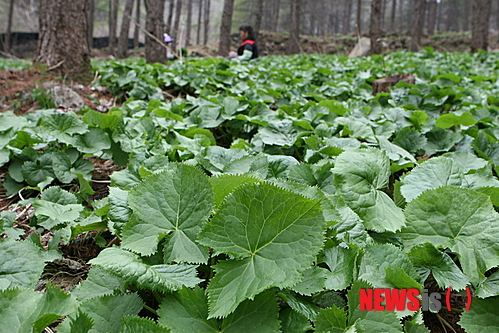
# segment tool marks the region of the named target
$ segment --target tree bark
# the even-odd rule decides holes
[[[300,25],[300,11],[301,5],[300,0],[290,0],[290,31],[288,45],[287,54],[296,54],[300,52],[301,48],[299,43]]]
[[[351,0],[346,0],[345,3],[344,19],[343,28],[343,33],[344,35],[348,35],[350,33],[351,25],[352,5],[352,4]]]
[[[413,0],[413,11],[411,17],[412,17],[411,28],[411,42],[410,49],[413,53],[419,51],[421,43],[422,32],[424,24],[425,8],[426,0]]]
[[[119,59],[123,59],[127,57],[128,44],[129,36],[130,20],[133,10],[134,0],[126,0],[124,13],[123,15],[121,28],[119,37],[117,50],[116,57]]]
[[[447,31],[458,31],[459,29],[458,24],[459,8],[456,3],[456,0],[447,0],[447,19],[446,23]]]
[[[471,2],[468,0],[469,1],[464,1],[464,11],[463,30],[465,31],[469,31],[470,27],[470,22]]]
[[[169,10],[168,14],[167,23],[167,33],[171,35],[173,35],[173,18],[174,10],[175,0],[170,0]]]
[[[174,28],[172,34],[173,32],[174,39],[176,40],[177,46],[180,41],[178,40],[180,36],[179,35],[180,18],[182,9],[182,0],[177,0],[176,3],[175,11]]]
[[[362,32],[362,0],[357,0],[357,12],[356,19],[357,31],[361,36]]]
[[[434,34],[435,33],[435,29],[437,16],[437,4],[436,0],[431,0],[427,3],[428,7],[428,33],[430,36]]]
[[[39,21],[40,30],[39,35],[38,49],[34,61],[47,65],[49,68],[53,68],[54,72],[60,75],[66,75],[73,80],[83,83],[89,83],[93,77],[92,68],[90,62],[90,51],[88,43],[88,24],[87,20],[88,0],[74,0],[70,2],[62,0],[40,0]]]
[[[191,39],[192,11],[192,0],[188,0],[187,5],[187,14],[186,33],[186,39],[185,46],[190,46],[191,44]]]
[[[230,35],[232,23],[232,19],[233,11],[234,0],[225,0],[224,3],[222,17],[220,32],[220,38],[218,52],[219,55],[226,56],[229,54],[230,48]]]
[[[371,54],[380,54],[382,51],[381,44],[378,42],[381,37],[381,12],[382,0],[372,0],[371,7],[370,31],[371,47]]]
[[[489,23],[490,14],[491,8],[491,0],[473,0],[472,19],[472,31],[471,48],[471,52],[476,52],[480,49],[487,51],[488,45]]]
[[[264,14],[263,7],[264,3],[263,0],[258,0],[257,5],[257,14],[256,19],[254,33],[255,31],[255,37],[258,38],[258,35],[261,28],[262,22],[262,18]]]
[[[6,52],[10,52],[11,36],[12,30],[12,26],[14,7],[15,2],[14,0],[10,0],[9,9],[6,38],[4,44],[4,49]]]
[[[206,45],[208,43],[209,35],[210,14],[211,8],[210,10],[211,4],[211,0],[205,0],[205,7],[204,26],[204,43],[202,44]]]
[[[108,43],[109,47],[109,51],[111,55],[115,55],[116,40],[117,30],[117,17],[119,2],[119,0],[109,0],[109,38]]]
[[[275,2],[274,1],[275,7],[274,5],[275,10],[274,15],[272,22],[271,29],[273,32],[277,32],[278,28],[279,21],[280,7],[280,0],[274,0]]]
[[[390,29],[389,29],[392,33],[395,29],[395,22],[396,12],[397,4],[397,0],[392,0],[391,14],[390,23]]]
[[[161,41],[163,41],[163,26],[164,22],[163,17],[165,0],[145,0],[146,12],[146,30]],[[151,63],[166,63],[167,61],[165,48],[155,40],[146,34],[145,43],[145,52],[146,62]]]
[[[88,23],[88,33],[87,31],[89,48],[91,49],[93,46],[93,37],[94,19],[95,1],[93,0],[89,0],[88,15],[87,21]]]
[[[196,44],[199,45],[200,45],[201,41],[201,31],[203,7],[203,0],[199,0],[198,15],[198,23],[197,27]]]
[[[133,38],[134,42],[133,47],[136,48],[139,46],[139,35],[140,29],[138,25],[135,25],[134,30],[134,36]],[[141,0],[137,0],[136,4],[136,8],[135,21],[138,23],[136,24],[140,24],[140,16]]]

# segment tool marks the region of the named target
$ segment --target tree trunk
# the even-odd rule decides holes
[[[170,0],[169,11],[167,21],[167,33],[171,35],[173,35],[173,20],[174,8],[175,0]]]
[[[263,5],[264,5],[263,0],[258,0],[257,5],[257,14],[256,19],[254,33],[255,31],[255,38],[258,38],[258,35],[261,28],[262,20],[263,14],[264,16]]]
[[[116,40],[117,30],[117,17],[118,12],[119,0],[109,0],[109,38],[109,51],[111,55],[115,55]]]
[[[382,51],[381,44],[378,42],[381,37],[381,12],[382,0],[372,0],[371,7],[370,33],[371,45],[371,54],[380,54]]]
[[[437,15],[437,4],[436,0],[431,0],[427,3],[428,9],[428,33],[431,37],[435,32],[436,21]]]
[[[172,32],[177,45],[180,41],[178,40],[180,36],[179,32],[180,20],[181,13],[182,9],[182,0],[177,0],[176,2],[175,15],[174,24],[174,28]]]
[[[136,5],[136,10],[135,19],[136,23],[137,23],[134,28],[134,36],[133,38],[134,42],[133,47],[136,48],[139,46],[139,35],[140,29],[138,25],[137,24],[140,24],[140,16],[141,0],[137,0]]]
[[[88,33],[87,31],[89,47],[91,49],[93,46],[93,37],[94,19],[95,1],[93,0],[89,0],[88,15],[87,21],[88,23]]]
[[[87,83],[91,81],[93,76],[92,69],[90,62],[90,51],[88,43],[88,29],[87,22],[88,0],[74,0],[70,2],[62,0],[40,0],[39,21],[39,39],[37,52],[34,61],[39,63],[46,64],[49,68],[53,68],[54,72],[64,76],[67,75],[70,79],[83,83]]]
[[[203,4],[204,0],[199,0],[198,15],[198,23],[197,27],[196,44],[199,45],[200,45],[201,41],[201,28],[202,22]]]
[[[463,30],[465,31],[469,31],[470,27],[470,22],[471,2],[468,0],[469,1],[464,1],[464,11]]]
[[[163,41],[163,26],[164,22],[163,17],[165,0],[145,0],[146,12],[146,30],[161,41]],[[146,34],[145,43],[145,55],[147,63],[166,63],[167,61],[165,48],[155,40]]]
[[[427,0],[413,0],[413,11],[411,17],[412,17],[411,28],[411,42],[410,49],[413,53],[419,51],[421,43],[422,32],[424,24],[425,4]]]
[[[343,29],[343,33],[344,35],[348,35],[350,33],[351,25],[352,5],[352,4],[351,0],[346,0],[345,5],[344,18]]]
[[[9,14],[8,18],[7,31],[6,38],[4,44],[4,50],[7,52],[11,51],[10,50],[11,38],[12,26],[14,7],[15,2],[14,0],[10,0],[9,9]]]
[[[127,57],[128,42],[129,36],[130,20],[133,10],[134,0],[126,0],[124,13],[123,15],[121,28],[119,37],[118,42],[118,46],[116,56],[119,59],[123,59]]]
[[[472,31],[471,48],[471,52],[476,52],[480,49],[487,51],[488,45],[489,22],[491,7],[491,0],[473,0],[472,19]]]
[[[391,14],[390,23],[390,29],[389,29],[392,33],[395,29],[395,22],[396,12],[397,4],[397,0],[392,0]]]
[[[356,20],[357,30],[358,34],[362,35],[362,21],[361,23],[362,17],[362,0],[357,0],[357,11]]]
[[[220,38],[218,52],[219,55],[226,56],[229,54],[230,48],[230,36],[232,21],[233,10],[234,0],[225,0],[224,3],[222,17],[220,32]]]
[[[447,0],[447,21],[446,23],[447,29],[445,30],[450,31],[458,31],[458,24],[459,8],[456,3],[456,0]]]
[[[300,11],[301,5],[300,0],[291,0],[290,3],[291,7],[290,8],[290,30],[288,46],[287,54],[295,54],[300,52],[301,48],[299,43],[300,23]]]
[[[210,16],[210,12],[211,0],[205,0],[205,8],[204,27],[204,43],[202,44],[206,45],[208,43],[209,33]]]
[[[274,0],[275,2],[275,9],[274,16],[272,22],[271,29],[273,32],[277,32],[278,28],[279,21],[280,7],[280,0]]]
[[[186,33],[186,39],[185,46],[190,46],[191,44],[191,35],[192,15],[192,0],[188,0],[187,5],[187,14]]]
[[[400,31],[404,31],[406,28],[405,22],[406,24],[406,22],[404,18],[404,10],[405,0],[400,0],[398,6],[398,28]]]

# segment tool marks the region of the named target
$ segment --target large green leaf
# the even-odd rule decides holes
[[[67,142],[70,140],[70,136],[74,134],[83,134],[87,132],[88,128],[86,124],[78,118],[76,114],[72,112],[66,113],[55,113],[42,116],[39,122],[39,130],[43,133],[54,137],[59,140],[63,142]]]
[[[97,155],[101,154],[103,150],[110,149],[111,147],[111,141],[108,134],[99,128],[91,127],[88,132],[81,135],[75,136],[69,139],[69,143],[70,143],[82,153],[96,154]]]
[[[159,317],[159,323],[171,329],[172,333],[188,333],[195,332],[199,333],[220,332],[263,332],[270,333],[279,332],[278,309],[277,301],[273,292],[269,291],[256,296],[254,300],[246,300],[238,306],[234,313],[225,318],[221,321],[214,318],[209,319],[208,314],[208,301],[204,290],[197,287],[192,290],[184,288],[175,293],[166,296],[158,311]]]
[[[121,278],[107,271],[98,265],[93,265],[89,271],[86,279],[72,290],[72,294],[79,302],[92,298],[106,295],[110,295],[117,291],[125,292],[125,281]]]
[[[183,285],[192,287],[202,281],[196,277],[196,266],[183,264],[173,265],[150,265],[146,263],[137,255],[128,251],[113,247],[104,250],[95,258],[90,261],[90,263],[101,266],[109,272],[113,273],[127,282],[134,283],[143,288],[147,288],[153,290],[168,291],[180,289]]]
[[[296,194],[266,183],[240,186],[227,198],[200,234],[199,242],[214,249],[214,255],[222,253],[230,254],[234,259],[219,262],[215,267],[216,274],[209,284],[208,291],[210,302],[210,317],[224,317],[236,309],[238,304],[247,298],[251,298],[271,286],[290,287],[300,281],[302,272],[309,267],[322,246],[324,227],[324,221],[319,201],[311,200]]]
[[[407,205],[405,212],[408,226],[399,233],[406,248],[410,249],[422,243],[429,242],[438,248],[449,249],[453,252],[458,254],[461,266],[464,272],[473,284],[478,285],[484,278],[484,273],[491,268],[499,265],[499,244],[496,240],[499,236],[499,214],[495,212],[488,196],[472,190],[450,186],[426,191]]]
[[[349,248],[345,248],[340,246],[329,248],[324,251],[324,262],[327,264],[330,271],[327,275],[325,287],[330,290],[342,290],[347,288],[351,284],[357,269],[357,259],[359,252],[358,248],[355,245]]]
[[[364,222],[366,228],[378,231],[396,231],[405,225],[405,219],[402,212],[382,189],[388,185],[388,181],[390,174],[390,163],[388,158],[384,152],[376,149],[356,149],[358,150],[347,151],[338,156],[333,171],[335,178],[335,184],[340,195],[344,198],[346,202],[359,216]]]
[[[171,331],[155,323],[153,319],[136,316],[132,316],[128,315],[130,316],[125,316],[121,318],[122,325],[119,333],[167,333]]]
[[[180,262],[203,263],[207,261],[209,251],[195,242],[199,230],[202,224],[207,218],[211,211],[213,204],[213,191],[208,179],[202,172],[193,167],[181,164],[172,164],[170,169],[161,173],[149,177],[143,182],[130,191],[128,198],[129,205],[137,219],[128,223],[123,229],[123,247],[144,255],[150,255],[157,251],[157,245],[160,239],[166,237],[166,244],[164,249],[165,257],[165,262]]]
[[[464,312],[458,324],[465,329],[466,333],[481,333],[485,332],[490,333],[499,333],[499,314],[497,310],[499,307],[499,297],[492,297],[483,300],[475,298],[473,299],[470,311]]]
[[[347,317],[344,310],[334,306],[331,308],[323,309],[314,322],[316,330],[319,333],[323,332],[334,333],[343,333],[346,328],[347,324]]]

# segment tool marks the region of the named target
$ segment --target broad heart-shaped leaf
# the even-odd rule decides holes
[[[279,319],[281,323],[281,331],[291,333],[301,333],[306,332],[312,329],[311,324],[308,319],[304,316],[298,313],[292,309],[289,308],[279,312]]]
[[[215,206],[218,207],[222,203],[226,196],[230,194],[235,188],[244,184],[249,183],[260,182],[260,180],[256,178],[250,176],[244,175],[236,175],[230,174],[228,175],[223,175],[213,176],[210,178],[210,182],[213,187],[215,203]]]
[[[193,290],[184,288],[175,293],[166,296],[158,311],[159,317],[159,323],[171,329],[172,333],[211,332],[255,332],[270,333],[279,332],[278,309],[277,301],[274,293],[270,291],[265,292],[255,297],[253,301],[247,300],[240,304],[234,313],[225,318],[221,321],[214,318],[208,320],[208,302],[204,290],[197,287]]]
[[[45,266],[44,260],[45,258],[41,249],[36,245],[28,240],[24,241],[16,241],[10,237],[5,239],[0,239],[0,278],[7,279],[10,283],[10,287],[34,288],[39,279],[42,272]]]
[[[99,128],[91,127],[88,132],[81,135],[74,136],[69,139],[69,143],[70,143],[82,153],[99,154],[104,150],[111,148],[111,141],[108,134]]]
[[[48,287],[44,294],[30,290],[20,289],[11,289],[0,291],[0,332],[16,332],[20,333],[33,332],[42,332],[42,330],[56,320],[72,312],[75,307],[75,302],[72,298],[57,287]]]
[[[499,244],[497,240],[499,236],[499,214],[495,212],[488,196],[468,189],[448,186],[426,191],[408,204],[405,210],[407,225],[399,234],[403,241],[405,248],[409,249],[422,243],[429,242],[438,248],[447,248],[458,254],[463,271],[474,285],[478,285],[484,278],[483,274],[489,269],[499,264]]]
[[[335,167],[332,170],[335,176],[335,185],[338,191],[350,208],[355,211],[364,222],[365,228],[377,231],[396,231],[405,225],[405,220],[401,209],[381,190],[388,185],[388,181],[390,174],[390,162],[385,152],[377,149],[358,149],[344,152],[336,159]]]
[[[484,298],[494,296],[498,296],[499,294],[499,271],[496,271],[491,275],[476,288],[475,293],[475,295],[481,298]]]
[[[204,227],[199,236],[200,243],[213,248],[214,254],[227,253],[234,256],[234,260],[224,260],[215,266],[216,274],[207,288],[210,301],[210,317],[224,317],[233,312],[239,303],[248,298],[252,298],[261,292],[273,286],[284,288],[292,286],[300,281],[302,272],[310,267],[323,242],[324,220],[319,201],[309,199],[267,183],[255,183],[239,187],[227,198],[208,224]]]
[[[79,309],[82,312],[86,314],[93,320],[94,324],[93,328],[89,333],[98,333],[102,332],[111,333],[118,333],[122,325],[121,320],[122,317],[128,315],[137,315],[143,307],[143,301],[137,294],[133,293],[127,294],[102,296],[89,299],[80,304]],[[58,332],[63,333],[71,333],[71,321],[75,320],[78,314],[74,313],[67,318],[65,320],[58,328]]]
[[[347,318],[344,310],[334,306],[331,308],[323,309],[316,318],[314,322],[316,330],[316,332],[343,333],[347,325]]]
[[[125,293],[125,281],[119,277],[107,271],[98,265],[93,265],[89,271],[87,279],[86,279],[72,290],[71,294],[80,302],[84,300],[100,296],[113,294],[117,290]]]
[[[122,325],[119,333],[167,333],[171,331],[157,324],[153,319],[136,316],[125,316],[121,318]]]
[[[52,159],[50,154],[44,154],[36,159],[35,161],[26,161],[23,165],[21,171],[22,174],[27,183],[32,186],[37,186],[39,183],[54,179],[55,176],[52,165]]]
[[[63,142],[67,142],[72,134],[83,134],[88,131],[88,126],[84,122],[80,120],[76,114],[72,112],[66,113],[58,113],[50,114],[42,116],[39,122],[38,129],[43,133],[54,137],[59,140]]]
[[[161,291],[170,291],[180,289],[183,285],[191,287],[202,281],[196,277],[196,266],[183,264],[173,265],[149,265],[144,262],[135,254],[116,247],[105,249],[95,258],[90,261],[90,263],[101,266],[108,271],[113,273],[127,282],[134,283],[143,288]]]
[[[306,270],[303,274],[303,278],[299,283],[292,287],[292,290],[302,295],[310,296],[314,294],[323,290],[326,282],[326,277],[328,273],[327,269],[320,267],[316,266],[312,266],[312,267]]]
[[[324,262],[327,264],[330,271],[327,275],[327,279],[325,285],[326,289],[331,290],[342,290],[347,288],[352,282],[354,275],[355,277],[357,266],[357,259],[359,251],[357,246],[351,246],[349,249],[339,246],[328,248],[324,251]]]
[[[499,306],[499,296],[483,299],[473,298],[470,310],[463,313],[458,324],[465,329],[466,333],[499,333],[499,314],[498,310]]]
[[[425,243],[416,246],[411,249],[408,255],[415,267],[420,269],[420,274],[423,269],[428,275],[430,270],[431,270],[433,276],[441,288],[445,289],[450,287],[456,290],[464,290],[468,283],[468,279],[461,271],[449,255],[436,249],[431,243]]]
[[[144,255],[156,253],[158,241],[167,235],[166,245],[164,249],[165,255],[165,262],[177,262],[206,263],[208,256],[207,249],[195,243],[196,238],[201,225],[208,217],[213,207],[213,191],[208,179],[202,172],[194,167],[181,164],[172,163],[171,168],[158,174],[151,176],[131,190],[128,196],[129,205],[133,211],[137,222],[129,222],[123,229],[123,247]]]
[[[407,202],[409,202],[418,196],[423,192],[430,189],[434,189],[442,186],[449,185],[461,186],[464,181],[463,171],[453,159],[446,157],[436,157],[431,159],[416,167],[409,173],[404,176],[402,180],[401,193],[405,197]]]

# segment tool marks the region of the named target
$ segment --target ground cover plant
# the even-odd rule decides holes
[[[165,66],[145,64],[142,60],[96,61],[93,66],[100,74],[94,85],[104,86],[123,103],[103,114],[87,107],[75,113],[45,109],[19,116],[10,111],[0,115],[0,165],[7,170],[3,183],[9,203],[0,214],[0,332],[42,332],[49,324],[59,332],[425,332],[440,326],[468,332],[499,332],[499,244],[499,181],[496,176],[499,169],[499,54],[446,54],[427,49],[418,53],[402,52],[360,59],[320,55],[266,57],[246,65],[214,58],[190,59]],[[360,311],[361,288],[415,289],[445,294],[447,287],[453,290],[452,303],[454,311]],[[94,198],[94,162],[110,160],[119,168],[110,175],[108,196]],[[388,92],[372,96],[371,81],[389,74],[415,74],[416,84],[399,83]],[[67,249],[90,239],[99,250],[84,260],[68,260]],[[474,293],[470,310],[465,312],[466,286]]]

